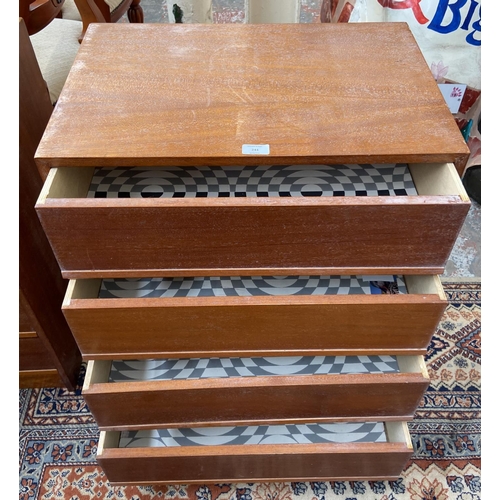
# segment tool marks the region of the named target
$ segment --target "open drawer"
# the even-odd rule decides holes
[[[391,165],[307,165],[246,167],[168,167],[149,170],[118,168],[104,170],[87,167],[64,167],[51,170],[36,205],[37,212],[65,278],[168,276],[323,274],[375,274],[387,272],[406,274],[441,274],[471,204],[453,164]]]
[[[216,483],[313,480],[385,480],[397,479],[413,453],[410,435],[406,424],[402,422],[377,423],[326,424],[194,429],[176,429],[160,431],[142,431],[135,433],[101,432],[97,455],[97,459],[111,484],[200,483]]]
[[[267,358],[233,358],[96,361],[89,361],[82,393],[99,427],[104,430],[147,429],[184,426],[257,424],[275,422],[330,422],[336,420],[411,420],[429,382],[423,356],[327,356]]]
[[[350,276],[187,278],[128,280],[101,279],[70,280],[63,304],[63,313],[85,359],[114,359],[178,357],[210,357],[282,355],[286,351],[289,355],[400,354],[424,354],[447,304],[445,295],[438,276],[416,276],[397,277],[395,283],[385,282],[382,288],[392,288],[397,285],[397,293],[370,294],[373,288],[380,292],[377,281],[365,281],[370,277]]]

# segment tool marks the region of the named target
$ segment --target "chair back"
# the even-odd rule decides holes
[[[23,19],[25,27],[29,35],[35,34],[47,26],[51,21],[57,17],[61,17],[61,13],[65,0],[19,0],[19,17]]]

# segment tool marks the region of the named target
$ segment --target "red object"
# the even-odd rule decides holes
[[[383,7],[394,9],[406,9],[411,8],[414,14],[417,21],[421,24],[426,24],[429,20],[424,15],[419,5],[421,0],[378,0],[379,4]]]

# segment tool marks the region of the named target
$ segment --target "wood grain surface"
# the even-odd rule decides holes
[[[19,379],[18,383],[19,389],[28,388],[34,388],[38,387],[42,388],[53,387],[60,387],[67,386],[66,381],[63,381],[58,370],[54,368],[55,369],[27,370],[19,370]]]
[[[63,312],[85,359],[110,359],[155,357],[242,356],[257,352],[261,355],[292,355],[318,353],[341,353],[346,351],[380,353],[414,350],[424,351],[447,303],[435,295],[388,295],[370,296],[356,295],[350,296],[233,297],[163,299],[159,298],[133,299],[77,299],[63,306]]]
[[[250,198],[200,199],[49,199],[37,205],[38,214],[65,278],[83,277],[138,276],[144,277],[182,275],[245,275],[303,274],[306,268],[313,274],[356,274],[374,274],[401,269],[407,274],[441,274],[470,205],[455,196],[423,197]]]
[[[154,448],[104,449],[97,457],[98,462],[106,472],[107,479],[113,484],[140,484],[163,483],[180,484],[198,482],[222,482],[294,481],[319,479],[328,480],[359,480],[364,479],[377,480],[397,478],[412,454],[412,449],[402,442],[389,443],[364,443],[332,444],[200,446],[168,448]]]
[[[406,23],[298,24],[280,25],[238,24],[211,25],[151,24],[138,25],[117,23],[90,25],[37,153],[37,164],[45,176],[50,166],[126,166],[327,163],[453,162],[461,166],[470,152]],[[270,144],[270,155],[242,155],[242,144]]]
[[[411,420],[430,381],[420,373],[367,374],[275,376],[245,377],[213,379],[105,383],[93,384],[82,393],[98,425],[101,430],[154,429],[165,427],[182,427],[222,425],[264,425],[284,423],[351,421]]]

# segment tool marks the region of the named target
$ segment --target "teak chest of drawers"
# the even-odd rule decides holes
[[[97,458],[112,483],[125,484],[334,479],[396,479],[413,452],[407,425],[429,383],[423,355],[447,303],[439,279],[470,205],[459,177],[469,152],[406,24],[357,24],[332,25],[96,25],[90,26],[35,157],[46,182],[35,207],[64,276],[70,280],[62,309],[88,367],[83,393],[102,431]],[[246,154],[249,144],[265,154]]]

